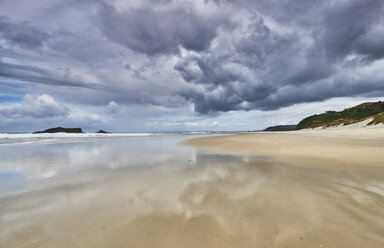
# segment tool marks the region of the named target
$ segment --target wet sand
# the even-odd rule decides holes
[[[254,201],[258,207],[248,218],[254,218],[255,229],[262,227],[265,235],[261,236],[258,244],[262,247],[384,247],[384,127],[344,130],[311,130],[291,132],[280,132],[241,134],[219,137],[200,138],[187,140],[185,144],[201,147],[213,151],[218,151],[236,154],[249,154],[268,157],[272,161],[277,163],[279,176],[271,175],[268,185],[256,194]],[[300,240],[294,240],[298,235]],[[260,206],[264,207],[259,213]]]
[[[67,247],[105,247],[109,248],[138,247],[237,247],[284,247],[288,248],[305,247],[384,247],[384,176],[383,165],[378,162],[383,154],[375,154],[371,149],[383,148],[383,138],[370,132],[365,137],[349,135],[309,133],[283,133],[235,135],[194,139],[184,142],[208,148],[200,150],[190,146],[176,145],[189,137],[184,137],[169,141],[167,137],[129,139],[50,145],[32,145],[8,148],[0,146],[0,169],[12,165],[34,179],[26,180],[25,185],[37,180],[40,186],[24,192],[0,197],[0,247],[56,248]],[[326,155],[324,161],[313,151],[315,164],[309,163],[312,155],[300,157],[299,151],[292,148],[288,155],[263,145],[265,150],[255,150],[262,142],[294,144],[311,151],[309,144],[310,140],[317,140],[317,148],[333,142],[347,149],[342,154],[365,147],[371,158],[360,158],[354,153],[356,159],[351,165],[336,155]],[[42,151],[51,151],[43,156]],[[361,167],[361,161],[368,161]]]
[[[277,161],[286,162],[290,162],[308,167],[333,168],[331,169],[340,168],[350,170],[356,169],[361,170],[379,169],[384,168],[384,127],[378,127],[374,128],[342,129],[330,129],[308,130],[289,132],[276,132],[248,133],[218,137],[214,137],[191,139],[184,142],[184,144],[207,148],[212,150],[226,152],[241,154],[251,154],[261,156],[268,156]]]

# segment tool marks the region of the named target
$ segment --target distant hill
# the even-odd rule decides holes
[[[363,121],[373,117],[373,120],[367,124],[369,125],[373,125],[381,123],[384,123],[384,102],[378,101],[380,102],[369,102],[358,105],[354,107],[348,108],[344,110],[339,112],[333,111],[327,111],[326,113],[314,115],[308,117],[299,122],[296,127],[297,130],[302,129],[321,127],[327,127],[341,125],[347,125]]]
[[[57,128],[52,128],[44,130],[45,131],[40,131],[34,132],[34,134],[45,133],[83,133],[82,129],[80,128],[71,128],[55,127]]]
[[[292,131],[296,129],[296,125],[278,125],[276,126],[272,126],[265,129],[262,131]]]

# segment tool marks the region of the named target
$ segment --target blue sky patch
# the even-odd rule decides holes
[[[0,87],[2,87],[3,86],[17,89],[24,88],[29,84],[27,83],[16,83],[4,82],[0,82]]]
[[[0,95],[0,103],[13,103],[22,102],[23,100],[23,95]]]

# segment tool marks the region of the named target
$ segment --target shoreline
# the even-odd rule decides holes
[[[30,248],[51,247],[68,247],[69,239],[72,247],[91,248],[118,247],[221,247],[225,248],[272,247],[288,248],[305,247],[333,247],[370,248],[383,247],[384,169],[379,166],[345,166],[341,169],[335,169],[334,163],[305,164],[296,149],[292,149],[291,162],[280,157],[281,163],[265,157],[241,156],[207,152],[179,144],[188,137],[161,136],[144,139],[108,139],[43,146],[37,144],[18,148],[0,147],[3,169],[10,161],[16,169],[5,182],[13,189],[23,190],[23,186],[37,186],[31,191],[4,197],[0,206],[0,226],[8,227],[0,232],[0,243],[7,247],[26,247]],[[205,137],[194,141],[210,141],[212,147],[221,145],[229,150],[236,147],[241,154],[263,141],[265,154],[268,150],[267,144],[279,140],[280,147],[299,139],[302,147],[310,140],[318,145],[331,138],[333,143],[349,147],[345,140],[356,142],[366,148],[379,146],[383,141],[382,136],[374,133],[344,135],[320,131],[291,133],[260,133]],[[282,151],[274,149],[269,154],[273,158],[272,153],[281,155]],[[365,169],[353,170],[348,167]]]
[[[273,240],[278,240],[282,236],[287,239],[282,244],[275,247],[377,247],[382,246],[384,240],[378,236],[383,230],[382,222],[383,218],[384,188],[383,180],[384,172],[384,128],[379,126],[374,128],[339,129],[304,130],[287,132],[271,132],[197,138],[186,140],[184,144],[206,149],[210,151],[228,154],[251,155],[259,156],[269,163],[263,166],[256,162],[248,165],[252,168],[270,172],[266,178],[263,174],[253,176],[265,178],[265,185],[253,196],[255,201],[262,206],[266,205],[265,211],[257,214],[258,218],[264,218],[279,227]],[[297,233],[302,233],[307,243],[291,243],[287,240],[294,240]],[[290,219],[288,226],[281,225],[282,221]],[[358,226],[365,227],[357,232],[353,228]],[[299,221],[304,215],[306,220],[303,222]],[[267,215],[272,209],[273,215]]]
[[[222,136],[191,138],[183,142],[184,145],[193,146],[219,152],[235,154],[244,154],[260,156],[266,156],[279,162],[286,162],[308,167],[334,168],[336,167],[346,169],[361,169],[384,168],[384,126],[371,128],[341,129],[329,129],[305,130],[285,132],[268,132],[237,134]]]

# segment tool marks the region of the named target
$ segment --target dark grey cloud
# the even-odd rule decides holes
[[[184,1],[179,0],[107,1],[70,1],[60,0],[53,2],[40,1],[4,0],[0,9],[0,16],[9,16],[0,18],[0,77],[29,83],[28,89],[23,89],[27,94],[30,89],[36,95],[49,94],[68,103],[101,108],[100,113],[112,115],[115,111],[108,111],[118,105],[119,113],[130,106],[143,106],[161,111],[183,114],[186,108],[200,115],[214,115],[235,110],[273,110],[301,103],[321,101],[337,97],[384,95],[384,29],[384,0],[326,0],[318,2],[303,0],[209,0]]]
[[[373,28],[375,24],[379,24],[382,20],[381,16],[384,11],[383,5],[384,3],[382,0],[373,0],[361,1],[355,0],[353,1],[345,1],[337,2],[328,9],[324,14],[324,20],[320,22],[313,32],[313,36],[316,42],[319,46],[317,49],[323,48],[326,53],[326,56],[331,57],[342,58],[354,51],[357,52],[362,50],[358,49],[359,45],[355,46],[354,44],[365,36],[369,30]]]
[[[210,45],[211,41],[215,38],[217,29],[221,26],[228,26],[227,20],[223,15],[207,16],[202,15],[191,9],[180,7],[163,8],[156,9],[149,6],[138,8],[130,8],[126,10],[118,11],[112,6],[104,4],[100,6],[100,18],[102,29],[108,38],[135,51],[149,55],[162,54],[171,54],[178,53],[180,45],[186,49],[197,51],[205,51]]]
[[[377,26],[379,27],[374,27],[370,28],[370,30],[363,35],[356,39],[351,46],[351,50],[359,54],[366,56],[367,59],[371,60],[375,60],[380,59],[384,57],[384,31],[382,26]]]
[[[379,74],[376,78],[349,77],[348,73],[356,73],[345,68],[351,67],[357,70],[381,58],[383,53],[381,45],[383,25],[383,1],[377,0],[369,1],[339,1],[317,6],[309,1],[282,1],[280,5],[272,1],[259,1],[248,4],[255,7],[254,12],[250,14],[250,21],[245,27],[245,34],[238,37],[231,36],[231,46],[225,48],[231,51],[223,56],[223,52],[212,49],[202,54],[185,57],[179,60],[175,67],[187,82],[203,86],[206,90],[203,95],[199,94],[195,97],[186,96],[195,103],[195,111],[202,113],[213,113],[219,111],[260,109],[265,110],[272,110],[298,103],[305,102],[320,101],[334,97],[351,96],[377,91],[383,92],[383,76]],[[276,28],[265,22],[265,18],[271,18],[282,25]],[[245,1],[227,1],[226,3],[233,4],[239,8],[245,5]]]
[[[25,22],[12,22],[11,18],[7,16],[0,16],[0,37],[4,39],[13,44],[16,44],[22,47],[29,49],[35,49],[41,47],[44,43],[44,42],[50,38],[49,34],[38,28],[33,26],[29,22],[23,21]]]
[[[23,65],[1,62],[1,56],[0,59],[0,76],[3,77],[16,79],[23,80],[27,82],[33,82],[50,85],[59,86],[64,86],[97,89],[101,87],[93,83],[85,82],[82,80],[77,80],[74,78],[71,79],[70,75],[70,68],[57,70],[59,71],[54,71],[38,67],[39,66]]]

